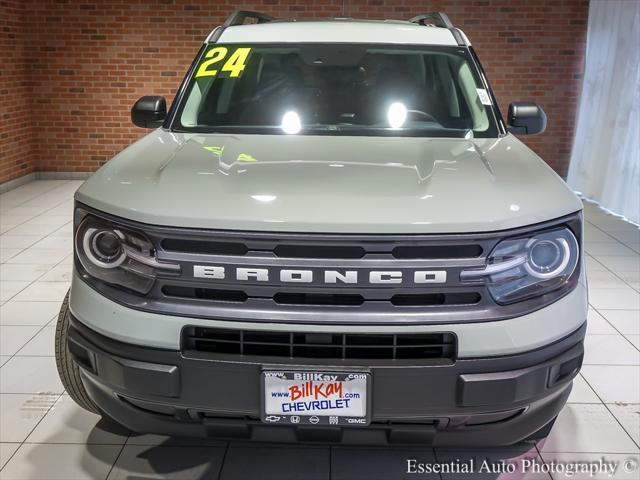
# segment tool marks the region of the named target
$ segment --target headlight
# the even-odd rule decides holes
[[[466,270],[461,272],[461,281],[474,281],[483,280],[495,301],[500,304],[508,304],[545,294],[562,288],[567,285],[578,264],[579,258],[579,245],[573,233],[567,228],[561,228],[524,238],[510,239],[498,243],[489,256],[486,267],[481,270]]]
[[[159,262],[156,257],[154,246],[143,234],[131,231],[107,221],[87,214],[82,220],[75,231],[75,249],[77,258],[88,275],[113,285],[117,285],[144,294],[148,293],[152,287],[159,271],[174,272],[180,272],[179,265]]]

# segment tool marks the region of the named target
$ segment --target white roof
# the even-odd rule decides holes
[[[357,43],[416,44],[429,45],[445,45],[454,46],[458,45],[450,29],[429,26],[425,26],[403,21],[384,21],[340,19],[322,21],[294,21],[261,23],[227,27],[216,42],[223,43],[284,43],[288,42]],[[210,41],[211,35],[206,40]]]

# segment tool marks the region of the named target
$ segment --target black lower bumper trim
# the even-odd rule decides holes
[[[585,326],[564,339],[536,351],[504,357],[459,360],[449,365],[365,365],[360,366],[312,363],[260,361],[255,356],[250,359],[189,358],[176,351],[152,349],[118,342],[97,334],[73,318],[68,340],[74,344],[72,355],[93,360],[81,363],[83,382],[91,398],[111,417],[135,431],[180,436],[239,438],[260,441],[301,441],[364,444],[416,443],[437,445],[504,445],[516,443],[528,437],[555,418],[569,395],[572,380],[581,366]],[[260,373],[264,367],[271,369],[299,367],[310,370],[349,369],[368,372],[372,377],[370,426],[322,427],[267,425],[260,422]]]

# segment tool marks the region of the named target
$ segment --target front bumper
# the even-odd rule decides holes
[[[449,365],[422,363],[411,365],[340,365],[332,363],[290,361],[222,359],[211,356],[186,357],[179,351],[150,348],[119,342],[98,334],[72,317],[69,338],[70,351],[82,369],[82,379],[89,395],[105,413],[134,431],[182,436],[205,437],[210,436],[261,441],[306,441],[360,444],[399,444],[414,443],[455,446],[462,445],[508,445],[525,439],[555,418],[566,401],[571,389],[571,382],[581,367],[586,323],[565,338],[537,350],[502,357],[458,359]],[[371,373],[371,424],[366,427],[293,426],[267,425],[260,422],[260,373],[264,368],[279,369],[333,370],[337,369]]]

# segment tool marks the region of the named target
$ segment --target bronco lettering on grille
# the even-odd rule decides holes
[[[352,270],[322,270],[319,276],[317,271],[301,269],[277,269],[275,277],[273,272],[266,268],[240,267],[231,268],[213,265],[193,265],[193,278],[220,280],[251,281],[263,282],[278,281],[282,283],[311,283],[315,281],[326,284],[356,284],[360,283],[377,284],[399,284],[410,279],[405,279],[406,272],[398,270],[368,270],[364,271]],[[416,270],[411,272],[411,281],[416,284],[437,284],[446,283],[448,273],[444,270]]]

